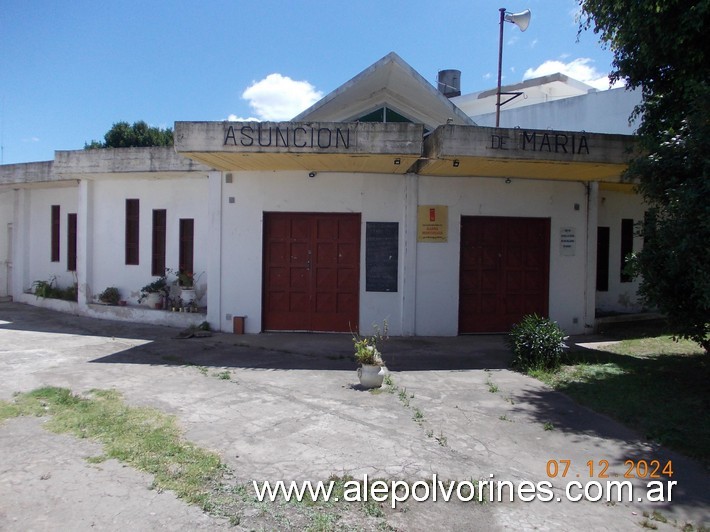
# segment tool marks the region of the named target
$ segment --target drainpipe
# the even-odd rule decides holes
[[[208,175],[208,232],[210,240],[210,244],[207,249],[208,254],[207,267],[207,320],[214,329],[229,331],[228,325],[225,330],[222,303],[222,264],[221,257],[223,252],[222,245],[222,187],[223,173],[218,171],[211,171]]]
[[[599,202],[599,182],[590,182],[586,183],[587,209],[586,232],[586,259],[585,276],[586,280],[585,293],[585,304],[584,325],[585,333],[594,333],[595,325],[596,295],[596,269],[597,247],[598,210]]]
[[[403,219],[402,272],[402,291],[400,311],[401,315],[401,336],[411,336],[416,335],[416,309],[417,243],[417,216],[419,175],[411,173],[404,174],[405,197]]]

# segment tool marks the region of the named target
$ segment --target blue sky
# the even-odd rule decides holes
[[[559,71],[604,88],[612,59],[611,52],[602,48],[593,32],[585,32],[577,42],[576,0],[511,0],[495,3],[483,0],[280,0],[152,0],[103,2],[78,0],[0,0],[0,136],[3,164],[53,159],[53,150],[82,149],[85,142],[101,139],[114,122],[144,120],[154,126],[171,127],[176,120],[222,120],[232,118],[288,119],[393,50],[434,85],[438,69],[461,69],[463,93],[496,87],[499,6],[513,12],[532,10],[531,24],[524,34],[511,24],[505,24],[504,83],[520,82],[525,78]]]

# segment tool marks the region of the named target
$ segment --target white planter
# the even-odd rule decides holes
[[[387,370],[385,366],[366,365],[362,365],[357,371],[361,386],[366,389],[379,388],[381,387]]]
[[[154,309],[162,307],[162,294],[155,292],[148,294],[144,300],[144,302],[148,307]]]
[[[180,296],[184,304],[188,304],[192,302],[196,299],[196,293],[195,289],[181,288],[181,292]]]

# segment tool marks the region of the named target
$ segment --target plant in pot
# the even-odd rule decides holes
[[[355,359],[360,365],[357,372],[360,384],[364,389],[381,388],[387,369],[378,346],[383,341],[387,339],[387,323],[384,321],[382,331],[378,326],[374,326],[374,334],[364,337],[353,333],[353,340],[355,351]]]
[[[169,292],[169,287],[166,276],[162,275],[152,282],[141,288],[140,292],[140,296],[138,299],[138,304],[145,302],[152,308],[162,308],[162,302]]]
[[[199,277],[193,272],[181,269],[176,272],[177,278],[177,282],[181,290],[180,297],[185,305],[189,305],[195,302],[197,298],[196,297],[195,283]]]
[[[100,302],[111,305],[118,305],[120,298],[120,294],[119,290],[115,287],[108,287],[97,296]]]

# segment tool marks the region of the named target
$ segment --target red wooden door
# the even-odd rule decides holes
[[[543,316],[548,315],[550,219],[535,218],[476,217],[461,218],[461,240],[459,302],[459,333],[477,333],[506,332],[525,315],[533,312]]]
[[[346,332],[358,331],[359,303],[360,223],[360,214],[286,213],[264,213],[264,269],[263,330],[274,330]]]

